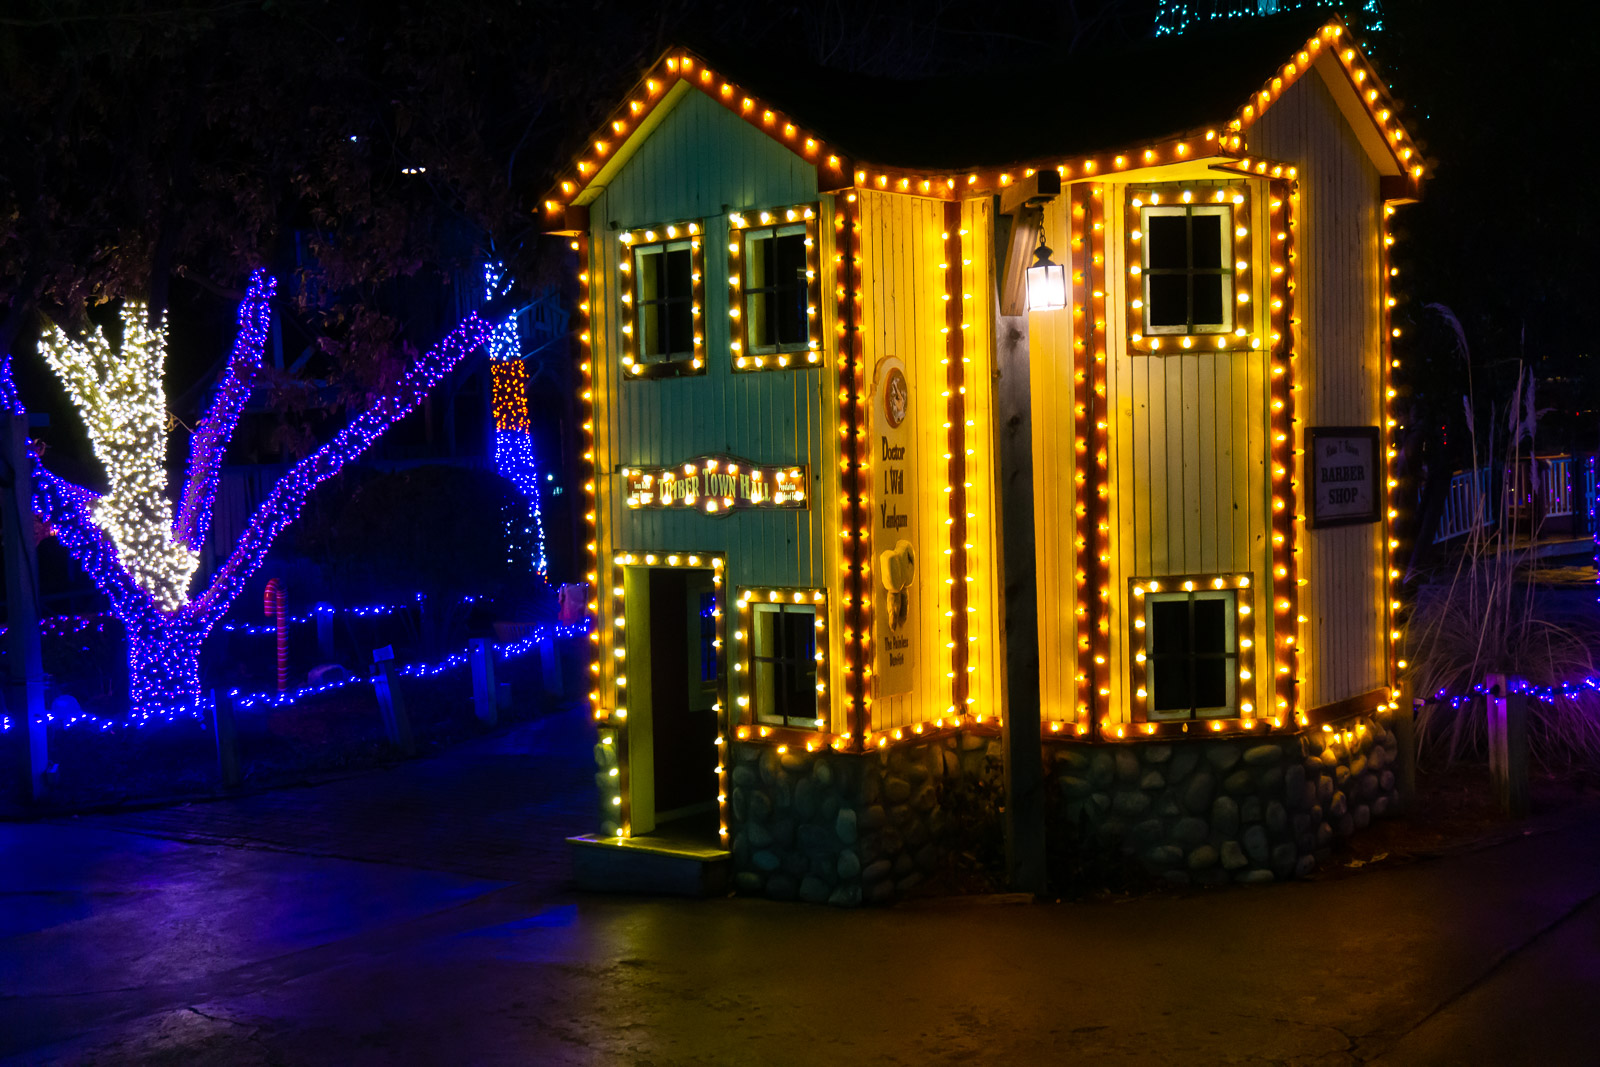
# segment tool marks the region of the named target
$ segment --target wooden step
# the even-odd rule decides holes
[[[726,850],[685,841],[654,837],[608,838],[588,834],[567,838],[572,850],[574,878],[580,888],[593,891],[670,895],[697,897],[720,896],[727,892],[730,853]]]

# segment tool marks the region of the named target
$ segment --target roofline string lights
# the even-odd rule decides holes
[[[857,193],[851,191],[835,202],[834,208],[839,432],[841,572],[845,699],[840,711],[846,716],[845,740],[859,751],[866,742],[870,701],[869,637],[871,622],[870,589],[863,566],[871,551],[871,509],[866,494],[864,457],[868,450],[864,405],[862,336],[861,332],[860,209]]]
[[[946,401],[945,441],[948,547],[944,550],[949,562],[946,581],[949,586],[949,643],[950,725],[958,725],[970,709],[970,643],[968,551],[968,495],[965,369],[970,360],[965,351],[966,312],[971,295],[966,289],[966,268],[970,263],[963,248],[967,230],[962,224],[962,203],[949,201],[944,207],[942,299],[944,303],[944,355],[941,361],[947,371],[943,394]],[[946,725],[942,718],[936,725]]]
[[[619,236],[624,251],[618,260],[619,297],[621,305],[622,364],[626,371],[626,380],[705,374],[704,273],[703,222],[697,220],[621,232]],[[687,240],[691,254],[691,323],[692,345],[690,354],[682,359],[646,360],[640,349],[637,283],[633,266],[639,249]]]
[[[238,310],[236,340],[212,404],[192,437],[188,476],[172,531],[176,541],[197,551],[205,541],[210,527],[222,462],[252,388],[270,332],[271,316],[270,302],[275,293],[277,280],[260,269],[252,273],[246,295]]]
[[[576,174],[560,180],[544,201],[546,216],[558,217],[566,205],[573,202],[601,172],[618,147],[630,137],[679,82],[688,83],[756,127],[785,144],[804,159],[818,166],[819,175],[830,175],[839,180],[847,171],[847,163],[816,134],[798,125],[790,116],[759,101],[735,84],[717,77],[699,57],[681,49],[662,57],[628,95],[628,101],[618,109],[573,165]],[[819,182],[824,188],[842,188],[843,181]]]
[[[818,168],[819,188],[831,191],[848,187],[897,192],[949,200],[982,193],[994,193],[1040,169],[1053,167],[1064,180],[1096,179],[1109,174],[1201,159],[1244,148],[1244,133],[1326,50],[1336,55],[1350,83],[1400,169],[1415,184],[1427,173],[1418,149],[1396,116],[1399,110],[1376,71],[1354,45],[1339,46],[1347,28],[1336,15],[1235,111],[1225,128],[1198,128],[1161,141],[1128,146],[1085,157],[1055,157],[955,172],[928,172],[899,167],[850,162],[814,133],[732,83],[718,78],[699,57],[680,49],[662,57],[574,162],[575,174],[557,182],[544,201],[545,216],[559,225],[566,206],[576,201],[619,149],[680,80],[688,82]]]
[[[1305,43],[1304,47],[1238,110],[1229,124],[1230,133],[1224,135],[1225,146],[1237,150],[1244,144],[1241,136],[1298,78],[1311,69],[1325,50],[1336,57],[1352,88],[1381,134],[1385,145],[1399,170],[1414,183],[1420,183],[1427,171],[1413,140],[1397,118],[1398,107],[1375,69],[1355,46],[1340,43],[1348,27],[1336,15]]]
[[[736,212],[729,215],[729,350],[735,371],[783,370],[821,364],[822,358],[823,325],[820,313],[820,254],[818,221],[819,207],[815,202],[755,212],[755,223],[743,213]],[[758,354],[750,348],[747,328],[748,308],[742,294],[749,288],[747,257],[744,253],[742,235],[749,229],[776,228],[794,224],[805,225],[807,338],[803,349],[781,349]]]

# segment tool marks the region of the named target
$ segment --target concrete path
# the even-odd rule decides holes
[[[0,1062],[82,1064],[856,1064],[1600,1063],[1600,819],[1571,819],[1484,851],[1308,883],[1146,899],[1124,904],[1039,905],[944,903],[850,912],[753,900],[699,902],[575,896],[564,885],[559,837],[584,821],[591,798],[581,716],[572,712],[439,758],[312,788],[163,812],[0,827]]]

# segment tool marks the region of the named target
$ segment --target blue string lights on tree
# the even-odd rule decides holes
[[[1177,34],[1215,20],[1262,16],[1328,6],[1327,0],[1158,0],[1154,29],[1154,36]],[[1381,0],[1356,0],[1350,5],[1360,14],[1365,32],[1377,32],[1382,30],[1383,11]]]
[[[497,471],[515,485],[526,504],[524,514],[507,516],[508,545],[526,545],[532,569],[543,578],[548,578],[538,468],[533,446],[527,396],[527,373],[518,326],[518,314],[514,312],[493,328],[489,342],[493,411],[495,422],[495,459]],[[484,268],[485,300],[491,300],[508,292],[511,284],[499,263],[487,263]]]
[[[231,437],[264,345],[274,280],[257,271],[239,313],[239,336],[221,386],[197,434],[178,518],[162,524],[158,546],[152,519],[170,513],[148,457],[135,454],[134,444],[154,452],[154,466],[159,469],[165,441],[146,442],[151,407],[166,415],[160,380],[164,359],[152,357],[150,346],[165,347],[156,333],[134,360],[110,352],[102,337],[82,346],[51,339],[51,362],[69,386],[91,433],[117,499],[105,508],[96,494],[58,478],[33,457],[34,512],[92,579],[126,629],[129,649],[130,697],[135,715],[166,716],[193,708],[200,697],[198,662],[201,643],[260,566],[275,539],[298,516],[312,490],[367,450],[389,427],[420,404],[430,389],[465,356],[488,341],[489,329],[473,312],[406,371],[399,381],[326,444],[282,476],[252,516],[232,552],[199,595],[191,597],[184,565],[204,536],[214,498],[216,469]],[[0,399],[12,413],[25,414],[6,363],[0,363]],[[133,419],[140,436],[118,433],[117,418]]]

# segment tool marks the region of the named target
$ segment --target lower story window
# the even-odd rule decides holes
[[[752,703],[756,721],[796,727],[815,728],[818,715],[817,672],[817,605],[780,603],[754,603],[751,621],[751,669]]]
[[[1237,597],[1234,589],[1196,589],[1183,591],[1145,593],[1143,600],[1145,649],[1146,707],[1149,720],[1163,720],[1234,715],[1238,706],[1238,682],[1240,677]]]

